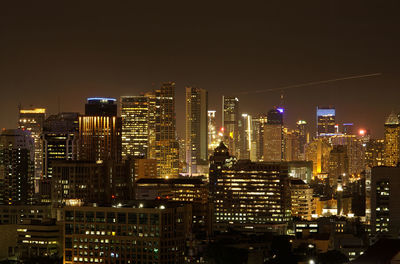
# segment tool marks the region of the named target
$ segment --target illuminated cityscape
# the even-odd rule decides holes
[[[399,54],[400,1],[377,1],[283,2],[259,1],[255,3],[218,1],[210,6],[189,1],[79,1],[27,1],[3,1],[0,5],[0,84],[3,101],[0,107],[0,264],[263,264],[294,263],[307,264],[400,263],[400,154]]]

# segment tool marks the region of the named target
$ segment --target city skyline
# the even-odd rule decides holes
[[[210,99],[210,109],[220,110],[221,95],[239,97],[241,109],[254,114],[265,112],[280,103],[280,91],[258,94],[239,94],[245,91],[254,91],[357,75],[376,73],[383,74],[372,78],[356,79],[285,90],[284,104],[287,110],[287,123],[294,128],[296,120],[305,119],[313,128],[316,105],[334,105],[337,110],[338,123],[354,122],[356,126],[370,129],[374,137],[382,137],[384,120],[392,110],[398,110],[395,94],[398,86],[397,47],[399,43],[397,31],[399,23],[395,10],[398,3],[392,2],[381,4],[368,1],[362,4],[334,2],[328,8],[314,3],[292,3],[289,7],[268,3],[258,3],[253,6],[243,6],[216,4],[211,10],[205,6],[192,7],[177,3],[160,3],[154,8],[145,3],[109,6],[98,0],[95,5],[81,3],[79,7],[61,3],[62,11],[57,12],[56,5],[42,3],[33,5],[16,6],[12,3],[3,4],[0,13],[1,30],[3,40],[0,45],[0,84],[7,100],[0,108],[0,127],[13,128],[18,115],[17,105],[46,107],[49,113],[57,113],[60,105],[61,111],[83,111],[82,103],[90,96],[108,96],[117,98],[123,95],[138,95],[142,92],[158,88],[161,81],[176,81],[177,111],[177,125],[180,136],[184,136],[184,86],[189,85],[200,87],[209,91]]]
[[[100,264],[189,264],[193,263],[268,264],[286,263],[337,264],[374,262],[393,263],[400,259],[400,198],[397,194],[400,184],[400,106],[398,99],[400,80],[400,33],[400,1],[243,1],[217,1],[210,5],[203,1],[58,1],[43,0],[39,1],[0,1],[0,83],[2,98],[0,108],[0,263]]]

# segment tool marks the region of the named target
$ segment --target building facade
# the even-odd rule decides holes
[[[148,157],[149,139],[149,97],[143,95],[141,96],[122,96],[120,99],[120,110],[122,121],[122,158],[125,159],[129,156],[146,158]]]
[[[62,113],[50,116],[44,121],[42,138],[43,142],[43,179],[48,179],[52,177],[53,169],[52,162],[56,160],[76,160],[78,153],[78,143],[79,121],[79,113]]]
[[[208,166],[208,127],[207,129],[208,121],[208,92],[204,89],[192,87],[186,87],[186,115],[185,119],[186,127],[186,161],[187,173],[190,175],[199,173],[203,173],[207,171],[206,167]]]
[[[373,167],[371,175],[371,189],[370,193],[371,213],[371,234],[380,237],[397,238],[400,232],[400,201],[397,192],[400,187],[400,167]]]
[[[268,162],[273,161],[275,162],[284,160],[285,146],[284,142],[283,119],[283,109],[277,108],[269,111],[267,115],[267,122],[264,126],[264,135],[263,142],[264,140],[263,160]]]
[[[1,132],[0,137],[0,204],[24,204],[31,203],[34,195],[34,159],[35,155],[34,148],[34,140],[31,136],[31,132],[18,129],[13,130],[5,130]]]
[[[160,89],[155,90],[154,93],[149,93],[150,106],[152,113],[149,119],[151,137],[150,135],[150,158],[157,160],[157,173],[159,177],[165,178],[169,178],[178,176],[179,170],[179,146],[176,135],[175,95],[175,82],[166,82],[161,85]]]
[[[229,150],[231,154],[237,157],[239,156],[239,118],[240,120],[239,111],[239,100],[237,97],[223,96],[222,99],[222,121],[224,136],[224,141]]]
[[[88,102],[85,106],[85,115],[79,117],[79,147],[78,159],[86,161],[102,161],[109,160],[120,161],[122,149],[121,140],[121,131],[122,127],[121,118],[117,117],[117,110],[116,99],[112,98],[88,98]]]
[[[291,203],[289,183],[288,168],[287,164],[282,163],[254,162],[246,160],[240,160],[230,168],[226,167],[222,169],[216,180],[215,190],[213,195],[214,211],[214,230],[226,230],[230,228],[251,232],[270,232],[284,233],[291,216]]]
[[[147,201],[133,204],[129,207],[65,207],[64,237],[64,264],[81,263],[163,263],[174,263],[181,264],[185,263],[185,240],[190,233],[191,225],[190,207],[186,206],[165,203],[157,204],[151,204]]]
[[[332,135],[336,133],[335,127],[336,123],[336,113],[335,108],[331,107],[317,107],[317,136],[327,136]]]
[[[386,166],[396,166],[400,160],[400,121],[398,117],[395,113],[391,113],[387,119],[384,126],[384,157]]]
[[[43,130],[43,124],[45,119],[46,113],[46,109],[42,108],[34,108],[32,109],[20,109],[19,112],[18,128],[23,130],[27,130],[31,132],[31,136],[34,142],[34,191],[37,193],[39,190],[39,182],[43,175],[42,174],[43,166],[42,162],[43,152],[43,143],[41,139],[41,135]]]
[[[313,199],[313,189],[307,184],[303,180],[297,179],[290,179],[291,205],[291,212],[292,216],[307,220],[311,220],[312,215],[315,211]]]

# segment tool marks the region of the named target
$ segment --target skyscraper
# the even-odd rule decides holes
[[[207,111],[208,107],[208,94],[206,90],[200,88],[190,87],[186,87],[186,119],[185,117],[186,125],[186,157],[187,171],[190,175],[193,173],[201,173],[207,171],[206,167],[208,162],[208,143],[207,145],[208,131],[207,127],[208,121],[208,115]]]
[[[237,157],[239,156],[239,125],[238,127],[239,121],[239,99],[236,97],[232,97],[222,96],[222,121],[224,132],[224,140],[231,154]]]
[[[296,130],[289,130],[286,128],[284,128],[284,160],[287,161],[296,161],[301,160],[300,157],[300,147],[299,132]]]
[[[299,147],[301,158],[304,159],[305,157],[305,145],[309,143],[309,134],[307,122],[303,120],[299,120],[296,124],[297,125],[296,127],[298,132],[299,138]]]
[[[337,145],[341,145],[345,146],[347,154],[349,160],[348,167],[348,174],[358,174],[362,172],[365,168],[365,148],[361,139],[354,135],[336,135],[329,138],[333,146]]]
[[[400,167],[373,167],[371,175],[371,233],[374,235],[387,237],[398,238],[400,231],[400,200],[397,193],[400,188]]]
[[[267,122],[264,126],[264,142],[263,161],[282,161],[284,158],[285,147],[284,143],[283,126],[283,109],[279,108],[271,109],[267,114]]]
[[[18,129],[13,130],[5,130],[1,132],[0,137],[0,204],[25,204],[30,202],[33,196],[34,178],[34,141],[30,134],[31,132]]]
[[[150,132],[155,134],[150,136],[151,146],[151,157],[149,157],[157,160],[157,172],[159,177],[166,178],[174,177],[178,176],[179,168],[179,145],[177,141],[176,134],[175,98],[175,82],[166,82],[161,84],[160,89],[155,90],[154,93],[149,93],[150,107],[154,111],[154,115],[151,114],[149,124],[153,127],[150,127]]]
[[[332,186],[336,186],[340,177],[344,178],[342,177],[348,178],[349,170],[349,159],[347,149],[345,145],[334,145],[331,151],[330,150],[329,161],[329,184]]]
[[[328,136],[336,133],[335,127],[336,123],[335,112],[335,108],[331,107],[317,107],[317,136]]]
[[[42,171],[43,143],[42,145],[41,135],[43,128],[43,123],[45,119],[46,109],[42,108],[35,108],[31,109],[19,109],[19,115],[18,128],[23,130],[27,130],[31,132],[31,135],[34,141],[34,167],[35,169],[34,174],[34,178],[35,192],[39,192],[39,181],[42,177]]]
[[[116,116],[117,110],[116,99],[112,98],[89,98],[85,108],[87,111],[84,116],[79,116],[79,133],[80,147],[78,155],[78,160],[93,161],[101,161],[108,160],[121,161],[121,118]]]
[[[121,96],[120,100],[120,104],[122,123],[122,158],[124,159],[129,156],[136,157],[142,157],[146,158],[148,156],[149,138],[149,97],[141,95],[143,96]]]
[[[89,98],[87,99],[87,103],[85,105],[85,115],[88,116],[117,116],[117,108],[116,99],[112,98],[94,97],[93,98]]]
[[[207,143],[208,141],[208,147],[209,155],[211,155],[216,147],[218,146],[219,142],[219,137],[218,135],[219,131],[217,131],[216,116],[216,111],[214,110],[208,110],[208,138]]]
[[[332,146],[329,142],[327,138],[323,137],[325,138],[317,138],[313,141],[306,145],[305,156],[306,160],[308,161],[312,161],[313,167],[313,175],[314,177],[318,175],[319,174],[324,174],[328,173],[329,169],[329,159],[330,151],[332,150]]]
[[[56,160],[73,160],[77,158],[78,150],[78,143],[77,145],[79,128],[79,113],[62,113],[50,116],[44,121],[42,138],[43,142],[43,178],[47,179],[52,177],[53,169],[52,163]]]
[[[382,166],[385,164],[384,151],[385,144],[383,139],[371,139],[366,143],[365,158],[366,165],[370,168],[377,166]]]
[[[387,119],[384,126],[384,157],[386,166],[395,166],[399,163],[400,149],[400,121],[398,117],[395,113],[391,113]]]
[[[240,124],[239,129],[240,127],[239,139],[240,145],[239,159],[251,159],[251,154],[253,147],[253,127],[252,116],[248,114],[244,113],[243,113],[240,120]],[[256,153],[253,153],[253,157],[254,155]]]
[[[264,114],[260,114],[256,117],[253,117],[253,137],[255,145],[256,150],[255,151],[255,157],[251,158],[252,161],[262,161],[263,159],[264,145],[264,126],[267,122],[267,116]]]

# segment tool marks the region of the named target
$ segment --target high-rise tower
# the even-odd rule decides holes
[[[284,143],[283,130],[283,109],[279,108],[271,109],[267,114],[267,122],[264,126],[264,142],[263,161],[282,161],[284,158],[285,147]]]
[[[331,107],[317,107],[317,136],[328,136],[336,133],[335,127],[336,123],[335,112],[335,108]]]
[[[41,139],[41,135],[43,130],[43,123],[45,119],[46,109],[42,108],[35,108],[31,109],[19,109],[19,115],[18,128],[24,130],[30,131],[34,142],[34,178],[35,192],[39,192],[39,182],[43,175],[42,156],[43,158],[43,143]]]
[[[43,133],[42,137],[43,143],[43,178],[48,179],[52,177],[53,171],[53,167],[52,163],[57,160],[74,160],[77,158],[78,150],[78,133],[79,129],[78,125],[79,113],[75,113],[62,113],[49,116],[45,121],[43,127]]]
[[[5,130],[1,132],[0,137],[0,204],[25,204],[30,202],[33,196],[34,166],[34,140],[31,136],[29,131],[17,129],[13,130]]]
[[[224,130],[224,140],[231,154],[237,157],[239,153],[239,129],[238,125],[240,116],[239,115],[239,99],[236,97],[232,97],[222,96],[222,122]]]
[[[386,166],[395,166],[399,163],[400,149],[400,121],[398,117],[395,113],[391,113],[387,119],[384,126],[384,157]]]
[[[208,98],[208,94],[206,90],[200,88],[186,87],[186,158],[187,170],[188,174],[205,172],[205,170],[200,168],[207,166],[207,161],[208,157],[207,153],[208,147],[207,141],[208,133],[207,125],[208,121],[207,118]]]
[[[103,161],[108,160],[121,161],[121,118],[117,117],[117,110],[116,99],[112,98],[88,98],[85,110],[85,115],[79,117],[79,133],[80,147],[78,157],[79,160],[92,161]]]
[[[157,173],[159,177],[166,178],[174,177],[178,176],[179,168],[179,145],[176,138],[176,127],[175,104],[175,82],[167,82],[162,83],[161,87],[153,92],[146,95],[149,96],[151,112],[153,112],[150,116],[149,120],[150,130],[150,143],[151,151],[150,149],[151,158],[157,160]]]
[[[120,99],[120,104],[122,123],[122,156],[125,160],[128,156],[145,158],[148,156],[149,138],[149,97],[143,95],[141,96],[122,96]]]
[[[208,130],[208,137],[207,141],[208,145],[208,149],[209,155],[211,155],[220,142],[219,143],[218,137],[219,139],[218,134],[216,120],[216,111],[214,110],[208,110],[208,126],[207,124]]]

